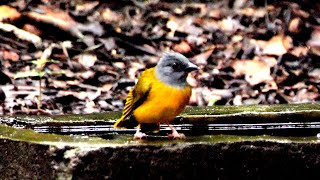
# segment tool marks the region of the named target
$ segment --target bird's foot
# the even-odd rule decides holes
[[[183,133],[179,133],[176,131],[171,134],[168,134],[168,138],[171,139],[186,139],[186,137]]]
[[[136,132],[134,135],[134,139],[139,140],[140,140],[144,138],[147,136],[145,133],[140,132]]]

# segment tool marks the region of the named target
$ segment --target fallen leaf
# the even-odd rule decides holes
[[[86,13],[85,14],[89,11],[93,11],[91,10],[96,7],[98,4],[99,6],[99,2],[97,1],[93,1],[91,2],[75,3],[76,4],[75,11],[78,14],[82,14]]]
[[[302,22],[300,18],[296,18],[292,19],[289,23],[288,31],[292,33],[295,33],[296,34],[300,32],[301,31],[301,27],[300,27],[302,24]]]
[[[192,60],[198,65],[207,65],[208,63],[207,61],[210,56],[211,56],[213,51],[214,51],[214,47],[213,45],[212,49],[206,51],[191,58],[191,60]]]
[[[188,43],[192,46],[199,46],[204,44],[208,41],[207,40],[205,37],[192,35],[188,35],[186,39]]]
[[[89,70],[81,73],[80,72],[80,77],[84,79],[89,79],[94,77],[95,73],[94,71]]]
[[[297,46],[299,47],[295,47],[289,52],[292,54],[297,57],[304,56],[306,56],[309,50],[309,48],[305,46]]]
[[[246,60],[234,61],[231,66],[235,70],[235,74],[236,76],[245,75],[245,79],[250,85],[254,85],[258,84],[262,82],[273,81],[273,79],[270,74],[270,68],[271,66],[267,63],[263,62],[260,58],[256,58],[252,60]],[[270,63],[273,64],[275,63]]]
[[[114,61],[113,66],[119,69],[125,69],[125,63],[123,62],[115,62]]]
[[[68,12],[60,10],[61,9],[54,9],[48,6],[42,6],[42,5],[37,8],[41,11],[41,13],[35,12],[28,12],[27,15],[30,18],[35,20],[35,21],[53,25],[53,26],[57,27],[62,30],[66,31],[78,38],[83,38],[83,34],[81,32],[78,28],[78,24],[68,13]]]
[[[0,59],[4,60],[17,61],[18,61],[20,56],[16,53],[16,52],[3,49],[0,49]]]
[[[243,105],[242,100],[242,96],[240,95],[236,95],[233,100],[232,103],[233,101],[233,105]]]
[[[273,37],[267,42],[265,47],[263,47],[263,54],[269,55],[273,55],[280,56],[286,53],[293,46],[292,42],[292,38],[288,36],[285,36],[281,34],[278,35]]]
[[[311,37],[308,41],[307,44],[311,47],[311,51],[319,56],[320,56],[320,26],[316,26],[313,31],[311,35]]]
[[[179,25],[177,21],[176,23],[176,20],[172,18],[170,19],[169,20],[166,25],[167,28],[171,30],[170,31],[168,34],[169,37],[174,37],[175,32],[177,29]]]
[[[92,101],[87,100],[85,104],[85,109],[84,107],[83,111],[85,114],[98,113],[99,111],[96,106],[96,104]]]
[[[54,88],[58,89],[59,88],[63,88],[63,89],[67,86],[67,82],[66,81],[52,80],[51,82]]]
[[[166,25],[167,28],[171,30],[170,31],[168,34],[169,37],[174,37],[175,32],[177,31],[186,33],[190,35],[200,36],[203,32],[203,29],[195,26],[194,23],[194,19],[191,17],[185,16],[187,17],[181,18],[179,18],[172,16],[168,21]]]
[[[84,53],[86,54],[81,54],[75,57],[81,65],[82,65],[87,69],[88,69],[93,66],[94,66],[94,65],[97,60],[97,56],[94,54],[90,54]]]
[[[26,24],[23,26],[23,30],[24,30],[33,34],[38,35],[36,36],[41,36],[43,32],[35,26],[31,24]]]
[[[290,4],[293,14],[299,17],[301,17],[307,19],[310,17],[310,14],[307,12],[301,9],[298,4],[294,3]]]
[[[307,103],[314,102],[315,99],[319,97],[319,93],[318,91],[316,92],[309,91],[306,89],[301,89],[301,91],[300,89],[294,97],[293,96],[293,100],[294,102]]]
[[[111,38],[101,39],[103,38],[99,39],[101,43],[102,42],[103,43],[105,48],[106,48],[107,51],[110,51],[116,48],[116,44],[114,38],[113,38],[109,37]]]
[[[256,9],[257,8],[247,7],[249,8],[245,8],[240,11],[240,13],[244,15],[249,17],[262,18],[266,16],[267,12],[266,8],[262,8]]]
[[[25,41],[32,43],[37,47],[40,47],[42,44],[42,39],[38,36],[16,27],[16,26],[13,25],[0,22],[0,29],[3,31],[7,32],[11,32],[18,38]]]
[[[219,22],[220,28],[223,31],[229,33],[235,32],[235,31],[240,29],[244,29],[244,28],[240,23],[238,20],[234,19],[233,20],[230,16],[226,18]]]
[[[208,17],[215,19],[221,19],[221,9],[211,9],[208,13]]]
[[[122,13],[119,13],[112,10],[108,8],[107,8],[103,10],[101,14],[102,19],[106,22],[109,23],[113,23],[120,22],[124,20],[124,17]]]
[[[61,90],[60,92],[59,90],[57,96],[66,96],[71,95],[81,100],[86,100],[88,97],[88,93],[83,91],[78,92],[72,91],[67,91]]]
[[[16,9],[6,5],[1,5],[0,8],[0,22],[6,21],[7,20],[14,21],[20,18],[21,16],[21,15]]]
[[[108,84],[104,84],[101,88],[102,92],[106,92],[110,91],[113,87],[113,84],[107,83]]]
[[[191,46],[187,43],[189,42],[183,41],[182,40],[179,44],[175,44],[173,47],[173,50],[180,53],[185,54],[191,52]]]

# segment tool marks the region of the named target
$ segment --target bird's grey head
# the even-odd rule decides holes
[[[156,74],[157,78],[166,83],[172,86],[179,87],[185,87],[187,84],[186,79],[188,75],[189,72],[193,71],[198,69],[198,67],[189,61],[186,57],[179,53],[173,52],[169,52],[164,54],[156,66]]]

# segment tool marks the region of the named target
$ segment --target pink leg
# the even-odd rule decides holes
[[[184,134],[181,133],[180,135],[173,126],[169,124],[167,124],[172,131],[172,132],[173,133],[168,135],[169,138],[178,139],[185,139],[186,138]]]
[[[136,133],[134,135],[134,139],[139,140],[143,138],[144,137],[146,137],[146,134],[141,132],[140,131],[140,124],[137,128]]]

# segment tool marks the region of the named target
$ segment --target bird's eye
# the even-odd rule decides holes
[[[178,69],[179,67],[178,63],[174,62],[172,65],[173,70],[174,69]]]

